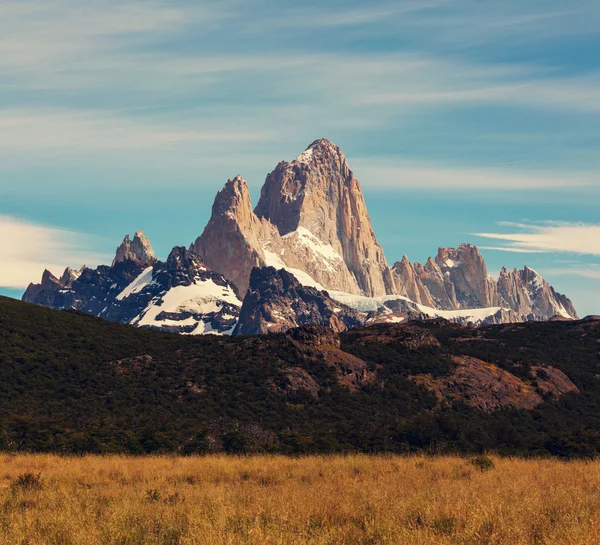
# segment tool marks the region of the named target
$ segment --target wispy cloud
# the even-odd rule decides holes
[[[56,275],[60,275],[66,266],[79,267],[85,264],[91,266],[108,261],[110,257],[94,251],[95,241],[94,237],[72,231],[32,223],[15,217],[0,215],[0,286],[7,288],[25,288],[31,279],[39,279],[46,267]]]
[[[548,274],[570,276],[578,276],[591,279],[600,279],[600,264],[581,264],[577,266],[562,268],[550,268],[545,271]]]
[[[555,222],[546,222],[542,224],[531,224],[504,222],[500,225],[511,228],[516,228],[519,232],[503,233],[472,233],[476,236],[497,241],[504,241],[505,245],[497,247],[488,247],[488,249],[521,252],[566,252],[593,255],[600,255],[600,225],[577,223]]]
[[[545,188],[567,188],[593,186],[597,183],[595,177],[587,173],[572,173],[561,175],[549,172],[528,172],[479,168],[460,168],[449,166],[429,167],[408,162],[393,162],[383,159],[359,159],[352,159],[352,165],[359,178],[368,181],[368,187],[421,189],[425,188],[479,191],[524,191]]]
[[[147,149],[158,148],[163,149],[187,142],[213,143],[220,145],[224,142],[254,141],[267,139],[271,136],[264,132],[235,129],[227,130],[216,126],[202,130],[194,129],[181,123],[175,126],[173,122],[161,123],[150,120],[131,118],[114,112],[66,110],[0,110],[0,156],[21,151],[60,150],[79,151]]]

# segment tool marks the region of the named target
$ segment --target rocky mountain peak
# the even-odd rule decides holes
[[[213,203],[211,220],[216,220],[225,216],[236,220],[246,224],[250,221],[250,217],[252,214],[252,206],[250,193],[246,182],[239,174],[232,179],[228,179],[224,187],[217,194]]]
[[[276,226],[281,236],[285,236],[304,228],[322,244],[328,246],[342,258],[348,273],[355,279],[356,287],[346,280],[345,284],[354,292],[363,293],[370,296],[394,293],[395,289],[393,277],[385,259],[384,253],[377,241],[369,218],[359,182],[349,168],[345,158],[339,147],[324,138],[312,143],[304,153],[291,162],[281,162],[267,177],[255,210],[256,215]]]
[[[407,297],[416,303],[425,305],[430,307],[434,307],[435,303],[429,291],[416,271],[414,266],[409,260],[406,254],[404,254],[401,261],[394,264],[391,270],[395,276],[395,283],[398,294]]]
[[[478,248],[472,244],[461,243],[457,248],[439,248],[435,261],[446,279],[453,284],[456,295],[457,308],[495,307],[500,305],[500,298],[496,284],[488,275],[486,263]]]
[[[120,262],[126,261],[128,260],[137,262],[143,265],[150,265],[156,262],[157,260],[149,240],[148,239],[141,230],[135,232],[133,240],[131,240],[129,235],[126,235],[121,245],[117,248],[115,257],[112,264],[113,266]]]
[[[279,236],[274,226],[260,220],[253,212],[250,193],[246,181],[238,174],[234,179],[229,179],[223,188],[217,193],[212,209],[212,215],[201,236],[190,246],[190,250],[199,256],[208,267],[224,276],[235,285],[239,295],[242,299],[247,290],[250,273],[253,267],[265,265],[263,246]]]
[[[42,276],[41,285],[41,289],[55,289],[59,288],[63,286],[59,279],[51,272],[47,269],[45,269]]]
[[[185,247],[177,246],[171,250],[166,262],[166,268],[172,270],[192,270],[204,268],[201,260],[199,256],[188,250]]]
[[[79,270],[75,270],[67,266],[60,279],[60,283],[66,287],[70,287],[74,281],[78,279],[81,274],[86,267],[85,265]]]
[[[322,138],[314,141],[311,145],[307,147],[305,151],[290,163],[282,163],[285,165],[293,166],[315,164],[323,164],[332,163],[337,166],[347,168],[346,159],[342,151],[338,146],[326,139]]]

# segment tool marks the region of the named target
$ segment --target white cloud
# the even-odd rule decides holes
[[[506,242],[505,246],[495,247],[489,247],[488,249],[501,249],[505,251],[526,252],[567,252],[592,255],[600,255],[600,225],[577,223],[555,222],[546,222],[542,224],[530,224],[503,222],[504,226],[517,228],[521,232],[503,233],[474,233],[475,236]]]
[[[44,269],[48,269],[59,277],[67,266],[78,268],[84,265],[92,266],[108,261],[111,257],[93,251],[94,237],[71,231],[32,223],[15,217],[0,215],[0,286],[7,288],[25,288],[31,282],[39,282]]]
[[[402,188],[462,189],[476,191],[491,191],[504,190],[508,191],[531,190],[543,188],[564,188],[593,186],[596,182],[594,177],[585,173],[572,173],[561,175],[548,172],[527,172],[478,168],[432,167],[405,162],[398,162],[390,164],[390,160],[378,159],[352,159],[352,166],[358,177],[368,183],[369,187]]]

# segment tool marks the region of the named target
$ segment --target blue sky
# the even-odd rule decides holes
[[[108,262],[124,234],[143,228],[161,258],[175,245],[187,245],[203,231],[215,193],[231,177],[239,173],[249,182],[255,201],[266,174],[281,160],[291,160],[316,138],[326,137],[340,145],[361,182],[375,230],[391,264],[403,256],[422,262],[440,247],[471,241],[481,247],[492,275],[506,267],[532,266],[574,301],[580,314],[600,313],[600,61],[600,5],[597,1],[515,0],[430,0],[383,2],[297,2],[275,1],[166,2],[23,0],[0,4],[0,292],[16,295],[48,265],[58,274],[63,266]]]

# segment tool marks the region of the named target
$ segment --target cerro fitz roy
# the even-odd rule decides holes
[[[406,255],[390,267],[373,231],[359,183],[340,148],[324,138],[314,142],[292,162],[280,162],[267,177],[254,210],[247,184],[239,175],[229,180],[216,196],[209,221],[201,235],[188,247],[174,247],[165,262],[157,259],[147,238],[138,230],[132,239],[126,235],[111,265],[75,270],[68,267],[59,278],[45,270],[40,284],[30,284],[22,300],[58,309],[75,309],[114,321],[182,334],[248,334],[274,332],[309,323],[326,325],[338,331],[363,324],[441,317],[454,322],[476,326],[496,323],[579,318],[570,300],[553,289],[539,274],[527,267],[522,270],[502,268],[498,280],[489,276],[483,257],[475,246],[461,243],[457,248],[442,248],[424,264],[410,262]]]

